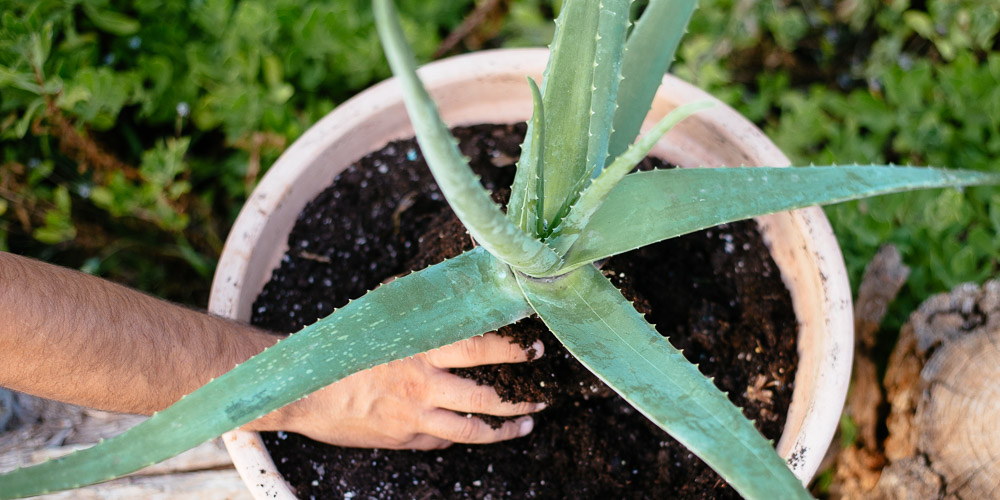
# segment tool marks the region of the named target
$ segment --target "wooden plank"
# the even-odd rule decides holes
[[[204,471],[152,476],[131,476],[71,491],[33,497],[40,500],[132,500],[136,499],[149,500],[252,500],[251,495],[234,469],[212,471]]]
[[[170,459],[137,471],[129,476],[141,475],[146,476],[225,468],[232,468],[232,462],[221,440],[217,439],[199,446]],[[17,467],[21,467],[60,457],[82,449],[88,448],[94,444],[51,447],[23,451],[1,457],[3,461],[4,469],[8,470]]]
[[[217,439],[206,443],[175,457],[116,480],[75,490],[34,497],[47,500],[115,500],[122,499],[165,500],[251,500],[251,495],[235,470],[221,440]],[[92,446],[100,439],[110,438],[143,421],[146,417],[105,412],[74,406],[15,393],[19,419],[25,423],[10,431],[0,434],[0,472],[37,463]]]

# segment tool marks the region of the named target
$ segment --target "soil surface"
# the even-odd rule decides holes
[[[460,374],[494,386],[504,398],[514,401],[546,401],[550,406],[535,417],[535,430],[527,437],[493,445],[455,445],[445,450],[423,452],[337,448],[290,433],[265,434],[265,441],[281,471],[303,499],[388,498],[738,498],[735,492],[701,461],[644,418],[566,353],[537,319],[527,319],[499,331],[526,346],[541,337],[547,354],[534,362],[459,370]],[[737,404],[768,438],[778,439],[791,396],[796,362],[796,323],[789,295],[752,221],[726,225],[656,244],[610,259],[601,269],[648,318]],[[415,141],[398,141],[354,164],[302,211],[289,239],[290,250],[254,304],[253,323],[277,331],[296,331],[378,285],[387,277],[428,266],[473,246],[471,239],[449,209],[429,174]],[[499,201],[511,182],[524,125],[486,126],[455,129],[462,151]],[[660,167],[647,159],[642,168]]]

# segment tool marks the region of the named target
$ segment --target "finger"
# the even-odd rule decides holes
[[[431,365],[440,368],[460,368],[491,364],[524,362],[529,359],[527,351],[507,338],[500,336],[492,332],[458,342],[425,353]],[[540,340],[531,345],[535,352],[534,358],[540,357],[544,351],[544,347]]]
[[[457,443],[481,444],[498,442],[524,436],[532,431],[534,423],[532,418],[527,416],[506,422],[499,429],[494,429],[481,419],[470,415],[461,415],[449,410],[439,409],[430,412],[422,421],[423,433]]]
[[[443,373],[431,384],[432,390],[427,402],[438,407],[463,413],[477,413],[498,416],[516,416],[539,411],[545,408],[545,403],[526,402],[514,403],[502,401],[494,387],[481,385],[472,380],[448,373]]]

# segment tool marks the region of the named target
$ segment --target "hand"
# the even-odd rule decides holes
[[[525,362],[528,354],[521,347],[494,333],[476,337],[351,375],[279,411],[280,429],[302,434],[316,440],[340,446],[397,449],[440,449],[455,443],[490,443],[524,436],[533,429],[533,419],[528,415],[508,422],[496,430],[480,419],[465,415],[471,413],[504,416],[525,415],[545,408],[543,403],[503,403],[494,389],[450,373],[449,369],[491,364]],[[542,354],[542,344],[538,342],[533,346],[538,357]],[[261,425],[251,425],[247,428],[262,430]]]

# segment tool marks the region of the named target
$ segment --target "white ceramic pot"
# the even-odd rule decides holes
[[[348,165],[392,140],[414,136],[397,83],[391,79],[373,87],[338,107],[297,140],[266,174],[241,211],[229,235],[213,283],[209,308],[212,313],[245,321],[251,316],[251,305],[288,248],[286,241],[298,212]],[[791,296],[799,324],[798,344],[799,362],[792,402],[777,450],[804,483],[815,474],[838,424],[850,376],[853,342],[852,302],[841,254],[828,222],[820,208],[811,208],[756,218]],[[549,55],[546,49],[518,49],[481,52],[442,60],[421,68],[420,76],[439,107],[443,118],[450,126],[525,122],[530,116],[532,105],[525,74],[539,81]],[[719,103],[676,126],[653,151],[655,155],[681,166],[756,165],[787,166],[790,162],[758,128],[729,107]],[[225,442],[243,478],[256,499],[294,498],[292,491],[279,475],[258,434],[238,430],[225,435]],[[663,81],[646,121],[648,127],[678,105],[711,97],[700,90],[669,75]]]

